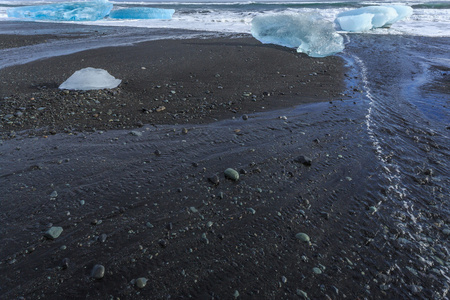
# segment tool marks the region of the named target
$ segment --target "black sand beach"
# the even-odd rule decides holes
[[[169,124],[202,123],[255,112],[293,106],[303,103],[341,99],[344,88],[343,60],[335,57],[314,60],[289,49],[270,45],[262,45],[252,38],[236,38],[232,39],[210,39],[153,41],[125,47],[104,48],[43,60],[1,70],[0,75],[4,79],[0,94],[3,99],[1,117],[12,116],[3,125],[2,132],[49,128],[45,133],[78,130],[133,128],[142,124]],[[123,82],[117,89],[105,91],[71,92],[58,90],[58,86],[76,71],[86,67],[102,68]]]
[[[410,254],[421,250],[416,245],[403,243],[396,222],[385,221],[380,203],[387,193],[388,180],[384,177],[367,134],[366,118],[359,77],[340,57],[310,58],[288,49],[261,44],[249,37],[153,41],[130,46],[102,48],[33,62],[0,70],[2,84],[0,92],[2,142],[0,146],[1,161],[0,298],[5,299],[322,299],[371,299],[407,297],[432,297],[442,284],[437,275],[429,277],[426,262],[410,262]],[[57,87],[75,71],[85,67],[103,68],[124,82],[116,89],[84,92],[62,91]],[[53,239],[46,236],[47,229],[61,226],[62,234]],[[240,178],[234,181],[224,175],[227,168],[236,170]],[[403,273],[404,266],[410,266],[411,273]]]

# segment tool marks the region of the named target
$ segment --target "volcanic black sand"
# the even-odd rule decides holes
[[[131,128],[144,124],[166,124],[203,123],[253,112],[293,106],[297,104],[335,99],[344,90],[343,75],[343,61],[336,57],[320,59],[311,59],[290,49],[261,44],[252,38],[184,40],[153,41],[126,47],[104,48],[58,57],[0,70],[0,76],[3,82],[0,91],[1,106],[2,132],[47,128],[51,132],[68,131],[74,129],[80,131],[96,129]],[[86,67],[102,68],[123,81],[117,89],[85,92],[58,90],[58,86],[76,71]]]
[[[343,59],[335,57],[321,59],[311,58],[288,49],[261,44],[249,37],[241,38],[156,41],[126,47],[104,48],[34,62],[0,70],[2,83],[0,93],[2,137],[1,154],[0,298],[5,299],[253,299],[349,299],[386,297],[398,285],[387,275],[394,266],[378,255],[386,244],[377,227],[376,198],[366,194],[368,184],[377,186],[376,166],[364,130],[364,116],[361,112],[357,86],[349,88]],[[123,81],[117,89],[81,92],[58,90],[58,86],[77,70],[85,67],[102,68]],[[50,227],[63,227],[61,235],[53,239],[44,235]],[[239,180],[227,179],[223,173],[229,167],[239,173]],[[104,273],[93,274],[94,265],[103,265]],[[308,234],[310,241],[301,241],[299,233]],[[40,42],[36,36],[30,43]]]

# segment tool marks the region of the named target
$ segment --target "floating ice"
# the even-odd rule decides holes
[[[301,52],[313,57],[325,57],[339,52],[344,49],[343,37],[338,34],[334,29],[332,23],[324,20],[319,15],[309,14],[278,14],[266,16],[258,16],[253,19],[251,32],[254,37],[263,43],[270,43],[293,48],[297,48],[297,52]]]
[[[339,24],[340,28],[345,31],[356,32],[367,31],[373,28],[385,27],[389,27],[394,23],[402,19],[412,15],[412,8],[408,6],[370,6],[339,13],[336,19],[336,23]]]
[[[95,21],[104,18],[111,10],[114,5],[106,0],[96,0],[98,1],[82,2],[62,3],[34,6],[25,6],[7,9],[7,13],[8,17],[25,18],[36,20],[67,21]]]
[[[352,16],[344,16],[338,17],[337,21],[341,29],[345,31],[354,32],[360,32],[367,31],[373,28],[372,21],[374,14],[364,13],[363,14]]]
[[[133,8],[120,9],[111,11],[109,17],[115,19],[171,19],[175,11],[174,9],[146,8],[148,7],[137,7]]]
[[[91,90],[108,89],[115,88],[121,83],[121,79],[117,79],[112,76],[105,70],[88,67],[77,71],[71,76],[63,83],[59,87],[59,89],[76,90]]]
[[[409,6],[396,5],[392,6],[389,6],[395,9],[398,15],[398,17],[388,22],[385,26],[387,25],[389,26],[395,23],[396,22],[406,18],[409,18],[413,13],[413,8]]]

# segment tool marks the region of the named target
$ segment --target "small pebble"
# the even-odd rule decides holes
[[[134,136],[138,136],[138,137],[142,136],[142,132],[136,131],[131,131],[130,134]]]
[[[252,214],[254,215],[256,213],[255,209],[251,208],[247,208],[247,211]]]
[[[44,235],[45,237],[53,240],[59,237],[63,231],[63,228],[61,227],[51,227],[46,231]]]
[[[100,235],[99,240],[102,244],[103,243],[106,241],[107,237],[107,235],[103,233],[103,234]]]
[[[94,266],[91,273],[91,277],[95,279],[102,279],[104,277],[105,271],[105,267],[102,265],[98,264]]]
[[[316,275],[318,275],[322,274],[322,270],[319,268],[315,267],[314,266],[313,271]]]
[[[148,280],[147,278],[141,277],[142,278],[138,278],[136,281],[136,287],[140,289],[144,288],[146,285]]]
[[[159,240],[159,245],[163,248],[167,247],[168,243],[168,241],[164,239],[160,239],[162,240]]]
[[[300,163],[306,166],[311,166],[312,162],[312,159],[306,156],[301,155],[301,156],[298,157],[294,159],[294,162]]]
[[[153,226],[150,222],[147,222],[146,225],[148,228],[154,228],[154,224]]]
[[[57,191],[53,191],[50,195],[50,198],[57,198],[58,196],[58,195]]]
[[[234,298],[238,298],[240,295],[238,291],[236,289],[233,295]]]
[[[307,234],[303,233],[297,233],[295,236],[295,237],[303,242],[310,242],[310,238]]]
[[[64,270],[68,268],[70,264],[70,262],[69,258],[64,258],[62,261],[61,266],[63,270],[64,268]]]
[[[231,168],[229,168],[224,171],[224,173],[225,177],[234,181],[238,181],[239,179],[239,173],[235,170]]]
[[[216,175],[214,175],[210,177],[209,176],[208,181],[215,185],[218,185],[220,181],[218,176]]]
[[[298,288],[296,292],[297,294],[297,295],[304,298],[305,299],[309,299],[307,293],[299,289]]]

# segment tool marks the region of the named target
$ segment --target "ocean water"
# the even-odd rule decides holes
[[[115,5],[114,9],[128,7],[144,7],[167,8],[176,9],[172,20],[132,20],[124,21],[107,19],[94,22],[82,22],[90,25],[123,26],[153,28],[165,28],[240,33],[250,33],[251,20],[257,15],[281,12],[300,13],[320,13],[326,20],[333,21],[338,13],[347,10],[369,5],[399,4],[412,6],[415,14],[409,19],[396,23],[388,34],[404,34],[426,36],[450,36],[450,4],[445,1],[420,1],[416,0],[405,3],[380,1],[257,1],[157,1],[134,1],[119,0],[111,2]],[[0,4],[0,21],[7,20],[6,8],[24,5],[36,5],[70,1],[50,1],[2,0]],[[372,33],[386,33],[383,29]]]
[[[450,229],[450,168],[449,164],[450,152],[450,3],[446,1],[409,1],[405,3],[378,1],[194,1],[173,2],[142,1],[112,1],[117,8],[142,6],[147,7],[172,8],[176,11],[172,20],[107,20],[75,23],[99,27],[99,31],[107,31],[109,39],[98,38],[64,41],[53,41],[47,44],[0,50],[0,68],[56,55],[61,55],[92,48],[133,43],[148,40],[202,37],[230,36],[250,33],[251,21],[255,16],[282,12],[297,13],[312,12],[321,14],[326,20],[333,21],[337,14],[343,11],[368,5],[405,4],[413,7],[414,13],[410,18],[396,23],[389,29],[379,29],[364,33],[342,33],[346,42],[346,49],[339,54],[349,65],[349,84],[361,93],[354,99],[364,124],[365,140],[359,142],[366,153],[372,153],[377,165],[368,184],[367,195],[379,210],[379,227],[377,232],[385,238],[376,245],[379,251],[374,250],[374,256],[389,252],[386,258],[393,269],[385,272],[401,273],[396,280],[406,282],[420,290],[421,285],[430,285],[435,294],[417,296],[421,298],[448,299],[450,273],[449,269],[450,249],[449,237],[442,233],[444,229]],[[0,22],[7,22],[8,26],[0,26],[0,33],[21,34],[51,33],[52,27],[28,27],[20,23],[15,24],[6,15],[6,9],[11,7],[64,1],[0,1]],[[392,290],[397,299],[410,297],[405,289]],[[407,260],[419,263],[415,266],[405,264]],[[294,109],[288,118],[296,118]],[[411,269],[420,271],[408,273]]]

